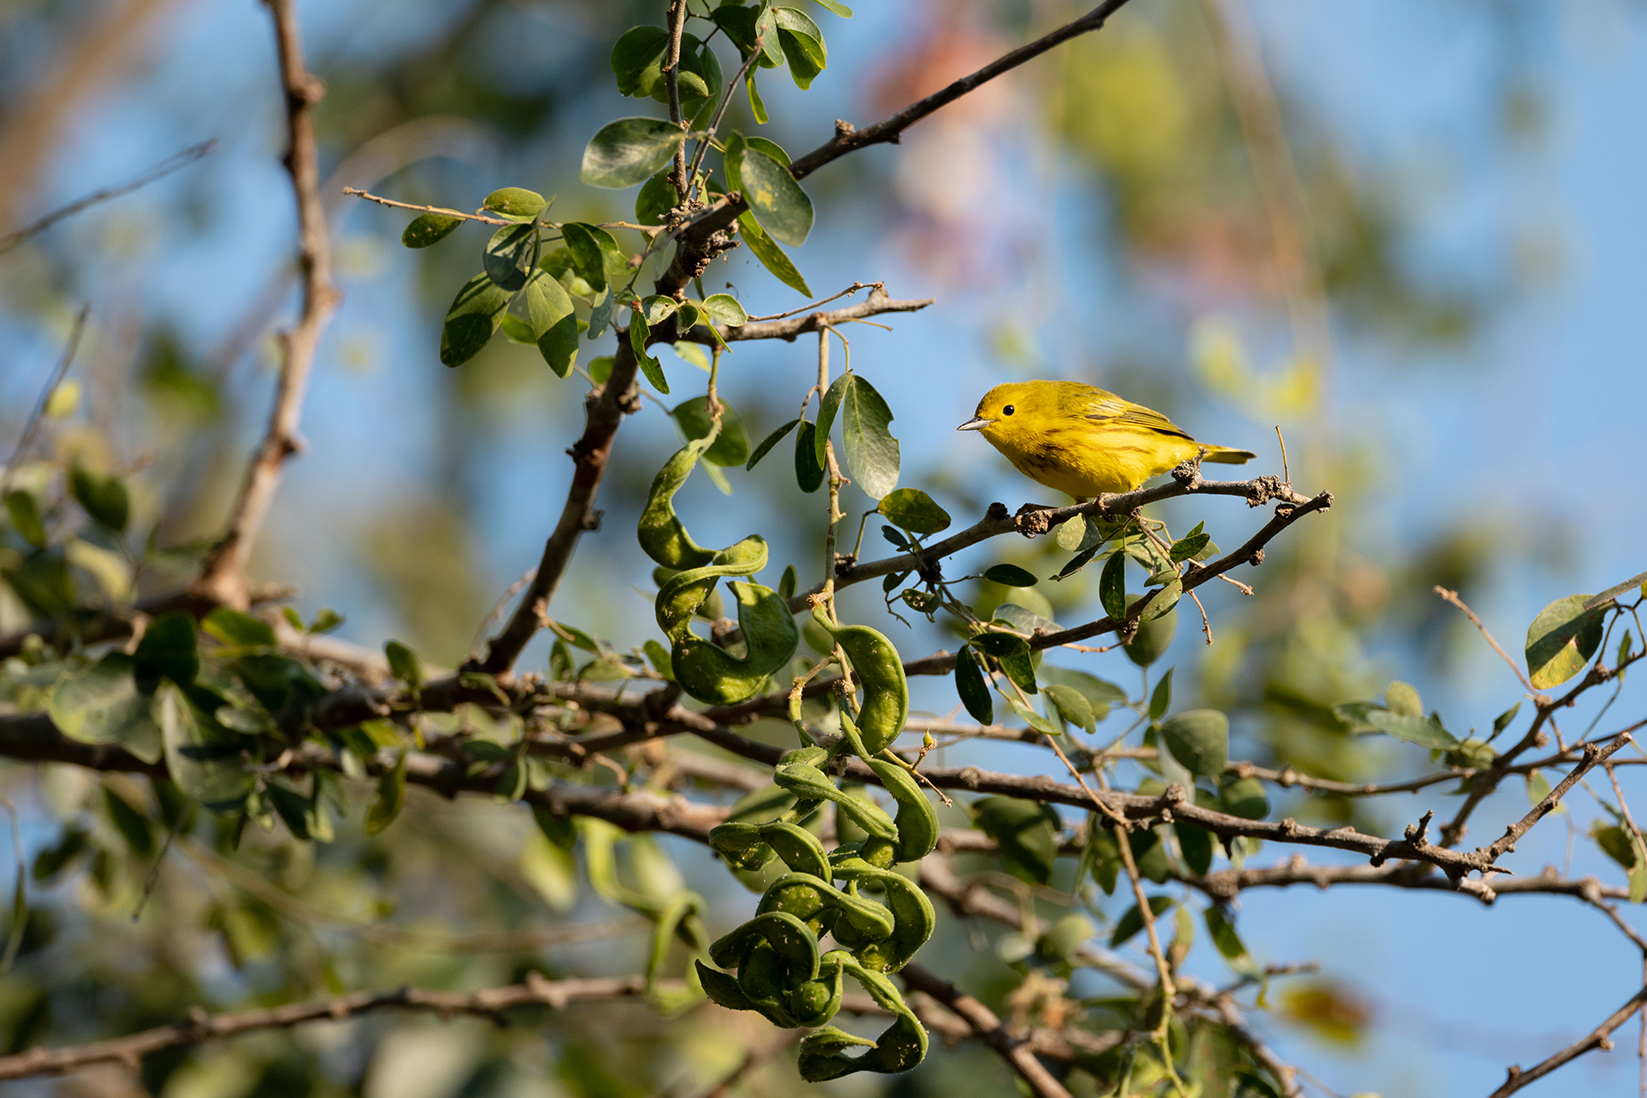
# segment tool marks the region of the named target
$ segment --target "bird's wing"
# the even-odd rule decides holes
[[[1102,423],[1110,423],[1144,429],[1193,441],[1190,436],[1160,413],[1146,407],[1107,394],[1089,403],[1084,414],[1085,418]]]

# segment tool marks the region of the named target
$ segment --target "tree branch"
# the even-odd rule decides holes
[[[937,976],[919,964],[909,963],[898,972],[908,989],[931,996],[966,1021],[978,1039],[1001,1056],[1023,1079],[1037,1098],[1071,1098],[1070,1093],[1037,1058],[1027,1039],[1013,1034],[1007,1025],[979,1000],[958,990],[952,983]]]
[[[12,475],[33,446],[52,398],[75,359],[90,309],[87,303],[77,313],[62,355],[40,396],[6,465],[0,471],[0,496],[3,496],[9,486]]]
[[[49,229],[58,222],[97,204],[131,193],[213,152],[218,144],[218,138],[212,138],[173,154],[138,176],[124,183],[97,191],[78,200],[48,213],[29,225],[0,238],[0,256]]]
[[[215,1014],[194,1008],[187,1022],[153,1028],[130,1036],[53,1049],[37,1047],[15,1055],[0,1057],[0,1081],[46,1074],[58,1074],[102,1063],[121,1063],[136,1067],[142,1058],[167,1049],[195,1045],[260,1030],[287,1028],[312,1021],[337,1021],[386,1009],[409,1009],[435,1012],[446,1018],[460,1013],[496,1019],[512,1008],[541,1005],[560,1011],[573,1002],[641,997],[646,991],[646,979],[640,975],[611,978],[574,978],[552,981],[533,971],[523,983],[459,993],[411,987],[388,992],[367,991],[267,1009]]]
[[[936,93],[861,131],[843,121],[837,121],[835,134],[830,141],[795,160],[790,166],[791,175],[798,181],[828,163],[858,149],[880,143],[894,143],[912,125],[991,80],[1073,38],[1100,29],[1109,17],[1128,0],[1105,0],[1091,12],[1022,47],[1012,51]],[[678,234],[676,251],[669,268],[657,285],[657,291],[670,296],[684,288],[702,265],[732,244],[721,236],[748,207],[740,195],[730,195],[695,215],[693,223]]]
[[[1505,1098],[1588,1052],[1597,1049],[1608,1051],[1612,1048],[1610,1034],[1624,1024],[1628,1019],[1647,1005],[1647,987],[1643,987],[1612,1015],[1589,1034],[1529,1069],[1525,1070],[1514,1064],[1508,1069],[1506,1082],[1491,1094],[1488,1098]]]
[[[273,19],[291,143],[285,160],[296,196],[303,291],[299,321],[283,338],[283,361],[274,403],[265,436],[252,462],[234,508],[227,532],[211,551],[189,592],[201,602],[245,609],[251,600],[245,571],[255,539],[277,489],[286,460],[303,448],[299,428],[305,391],[322,333],[341,296],[332,282],[329,231],[321,188],[312,109],[324,95],[324,83],[307,70],[294,0],[266,0]]]
[[[879,143],[898,143],[904,131],[933,113],[990,81],[1069,40],[1102,28],[1110,16],[1125,4],[1128,0],[1105,0],[1090,12],[1036,40],[1006,54],[973,73],[953,82],[941,90],[862,130],[857,130],[847,123],[837,122],[836,134],[829,142],[795,160],[790,169],[795,179],[800,180],[826,164],[853,151]]]
[[[522,650],[541,627],[544,616],[583,531],[598,529],[601,513],[593,508],[619,425],[625,415],[640,409],[635,383],[637,362],[627,339],[619,337],[612,370],[606,383],[591,390],[586,399],[586,428],[581,438],[569,451],[575,463],[574,476],[558,522],[546,545],[535,575],[504,629],[488,642],[486,658],[479,663],[479,670],[504,677],[511,671]]]

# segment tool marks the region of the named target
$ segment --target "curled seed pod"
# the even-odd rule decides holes
[[[832,968],[832,972],[821,972],[819,979],[802,984],[791,992],[789,1006],[790,1012],[800,1026],[824,1026],[839,1010],[842,1000],[844,967],[840,958],[835,957],[832,964],[825,962],[821,964],[821,968]],[[825,957],[833,957],[833,952]]]
[[[847,859],[832,867],[835,877],[854,883],[872,884],[885,889],[887,904],[895,918],[895,928],[885,941],[868,944],[858,951],[857,960],[866,967],[878,971],[895,971],[907,963],[930,937],[935,927],[935,912],[930,901],[922,890],[898,873],[878,868],[854,859]]]
[[[654,479],[637,528],[640,547],[657,563],[675,569],[697,568],[709,564],[716,552],[700,546],[691,538],[673,507],[673,497],[686,480],[699,459],[714,441],[713,434],[688,444],[671,457]]]
[[[924,1058],[928,1044],[927,1033],[890,980],[880,973],[865,968],[848,956],[839,959],[842,970],[859,982],[877,1004],[894,1015],[894,1022],[873,1043],[832,1027],[826,1027],[808,1035],[801,1043],[799,1068],[802,1078],[811,1082],[823,1081],[862,1071],[892,1074],[904,1072],[919,1064]],[[869,1051],[855,1058],[845,1054],[847,1049],[867,1046]],[[832,951],[825,956],[833,962],[840,951]]]
[[[853,797],[839,790],[822,771],[813,766],[797,763],[777,766],[774,775],[776,783],[803,800],[829,800],[835,802],[838,812],[844,814],[870,836],[892,841],[897,839],[897,829],[892,818],[876,805]]]
[[[907,769],[895,763],[870,758],[868,764],[899,806],[894,823],[897,829],[896,860],[902,862],[915,861],[923,858],[935,848],[939,831],[937,812]]]
[[[887,939],[895,932],[896,920],[894,913],[882,905],[836,889],[831,885],[807,874],[789,873],[776,879],[763,896],[757,911],[785,910],[809,924],[827,910],[829,917],[825,920],[838,940],[846,944],[843,934],[865,943]]]
[[[766,565],[767,549],[763,539],[752,536],[715,554],[711,564],[686,570],[665,581],[656,599],[656,619],[672,642],[671,665],[676,681],[693,698],[719,704],[732,704],[754,696],[772,673],[783,667],[792,656],[800,638],[785,602],[768,588],[752,583],[735,582],[728,584],[738,604],[738,619],[746,642],[746,655],[738,658],[719,645],[692,634],[689,623],[722,577],[751,574]]]
[[[774,853],[793,871],[828,880],[830,871],[828,857],[817,837],[795,824],[783,821],[761,824],[729,823],[718,825],[709,834],[709,845],[736,868],[753,871],[761,869]]]
[[[908,714],[908,689],[906,676],[897,650],[884,635],[867,626],[857,625],[838,626],[829,621],[821,606],[813,605],[813,618],[845,653],[865,694],[856,722],[865,752],[869,755],[877,754],[889,744],[902,729]]]

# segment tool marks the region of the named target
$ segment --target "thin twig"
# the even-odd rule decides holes
[[[45,420],[48,405],[75,359],[90,309],[88,303],[80,309],[75,318],[62,356],[42,392],[18,442],[0,475],[0,495],[4,494],[16,469],[31,449]]]
[[[1613,1046],[1609,1036],[1647,1003],[1646,985],[1621,1007],[1589,1034],[1529,1069],[1522,1069],[1518,1064],[1508,1067],[1506,1081],[1488,1098],[1505,1098],[1591,1050],[1609,1051]]]
[[[299,429],[304,396],[322,333],[341,296],[332,282],[329,231],[321,188],[313,111],[325,92],[324,83],[307,69],[294,0],[265,0],[273,18],[288,123],[289,149],[286,160],[296,198],[299,232],[299,263],[302,273],[302,304],[297,324],[283,336],[283,359],[274,404],[264,437],[247,473],[226,532],[209,554],[190,592],[204,602],[245,609],[250,602],[246,569],[255,539],[279,485],[285,462],[303,447]]]
[[[428,1011],[446,1017],[464,1013],[498,1020],[509,1009],[531,1005],[546,1005],[559,1010],[574,1002],[638,998],[645,994],[647,981],[641,976],[549,980],[534,972],[522,983],[462,993],[411,987],[385,992],[364,991],[267,1009],[211,1014],[195,1007],[187,1021],[146,1030],[129,1036],[54,1049],[39,1047],[0,1059],[0,1081],[63,1073],[101,1063],[138,1063],[145,1057],[167,1049],[197,1045],[254,1031],[283,1028],[315,1021],[338,1021],[391,1008]]]
[[[1522,684],[1531,694],[1538,695],[1537,691],[1526,674],[1495,639],[1472,609],[1463,602],[1457,591],[1448,589],[1440,585],[1434,585],[1433,592],[1445,601],[1462,611],[1496,653],[1501,657]]]
[[[72,216],[93,205],[128,194],[204,157],[215,150],[218,140],[212,138],[173,154],[128,182],[98,191],[49,213],[27,226],[0,238],[0,256],[49,229],[59,221]]]
[[[908,988],[932,997],[966,1021],[978,1038],[1004,1058],[1038,1098],[1071,1098],[1070,1093],[1036,1057],[1027,1040],[1013,1034],[1008,1026],[979,1000],[958,990],[955,986],[916,963],[910,963],[898,972]]]

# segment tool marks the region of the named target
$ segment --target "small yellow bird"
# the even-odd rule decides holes
[[[1081,383],[1039,380],[997,385],[982,398],[972,419],[956,429],[978,431],[1025,476],[1080,500],[1137,489],[1149,478],[1165,473],[1205,449],[1203,460],[1239,465],[1257,456],[1250,451],[1201,444],[1158,412],[1123,399],[1107,391]]]

